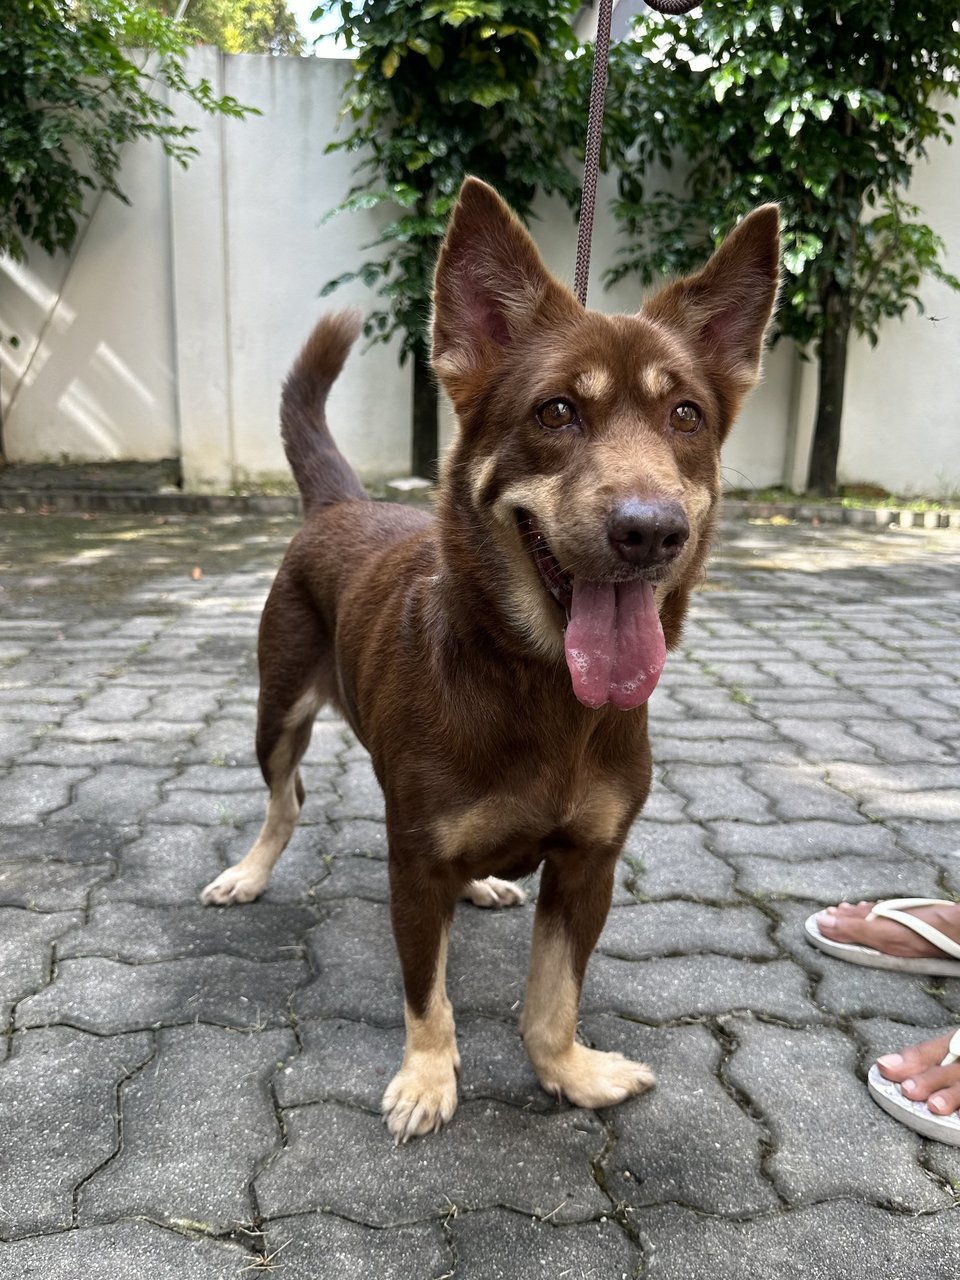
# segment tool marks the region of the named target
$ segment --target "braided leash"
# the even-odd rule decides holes
[[[581,203],[574,282],[574,291],[582,305],[586,307],[586,301],[602,133],[613,0],[599,0],[598,19],[590,98]],[[678,16],[688,12],[699,4],[701,0],[645,0],[649,7],[663,14]]]

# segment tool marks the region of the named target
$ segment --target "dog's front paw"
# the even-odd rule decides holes
[[[514,882],[500,879],[491,876],[483,879],[469,881],[463,890],[462,897],[480,908],[496,908],[525,904],[526,894],[522,887]]]
[[[627,1059],[619,1053],[599,1051],[574,1043],[570,1049],[559,1055],[551,1062],[534,1064],[543,1088],[558,1097],[564,1096],[577,1107],[600,1108],[617,1104],[652,1087],[655,1082],[655,1075],[645,1064]]]
[[[252,902],[262,894],[268,883],[269,874],[244,868],[240,863],[224,871],[202,890],[201,897],[203,903],[209,905],[228,905]]]
[[[405,1143],[411,1138],[437,1131],[453,1117],[457,1104],[456,1059],[445,1054],[416,1053],[408,1056],[403,1066],[387,1087],[382,1102],[384,1121],[397,1144]]]

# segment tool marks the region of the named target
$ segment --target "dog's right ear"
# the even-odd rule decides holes
[[[548,272],[533,239],[500,196],[484,182],[470,176],[464,181],[438,258],[433,291],[433,367],[454,402],[470,394],[477,375],[483,375],[520,334],[538,320],[581,309],[575,297]]]

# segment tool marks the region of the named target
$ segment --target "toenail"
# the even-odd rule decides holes
[[[916,1091],[917,1087],[916,1081],[912,1079],[907,1079],[901,1082],[901,1091],[905,1092],[909,1091],[911,1092]]]
[[[878,1058],[878,1065],[889,1068],[896,1068],[903,1064],[903,1057],[899,1054],[889,1054]]]
[[[946,1111],[948,1105],[946,1099],[939,1095],[935,1095],[928,1099],[927,1104],[928,1108],[941,1112]]]

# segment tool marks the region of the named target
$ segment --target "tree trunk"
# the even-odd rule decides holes
[[[851,319],[846,297],[835,281],[826,288],[823,305],[824,327],[819,350],[819,369],[818,402],[808,481],[808,492],[818,496],[834,496],[837,491],[837,465],[841,436],[841,427],[848,345]]]
[[[434,480],[437,476],[439,444],[439,407],[437,387],[426,353],[416,348],[413,361],[413,418],[411,470],[412,475]]]

